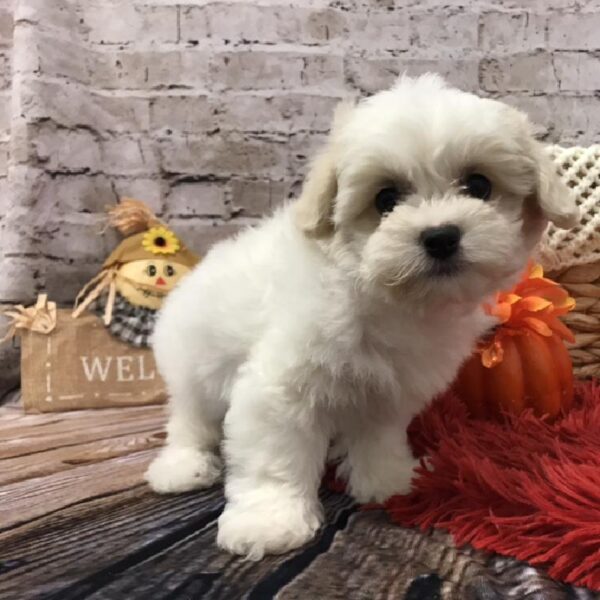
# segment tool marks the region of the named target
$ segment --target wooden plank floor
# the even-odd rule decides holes
[[[99,548],[85,548],[86,540],[101,531],[99,523],[88,518],[93,514],[116,510],[128,501],[150,495],[143,481],[143,474],[157,447],[162,444],[164,437],[165,408],[161,406],[92,410],[26,416],[17,402],[0,408],[0,598],[16,598],[35,597],[75,582],[103,563]],[[54,531],[60,531],[62,541],[42,538]],[[64,526],[68,521],[72,525],[70,544]],[[11,549],[19,547],[27,558],[11,554]],[[89,553],[92,559],[84,564],[80,559],[83,552]]]
[[[453,546],[449,538],[440,532],[426,534],[392,525],[381,511],[360,512],[348,497],[322,490],[326,524],[311,543],[289,554],[250,563],[220,551],[215,544],[216,522],[224,504],[220,485],[205,491],[174,496],[157,496],[143,482],[143,473],[164,438],[165,407],[139,407],[25,416],[18,404],[0,407],[0,600],[173,600],[242,600],[386,600],[390,599],[433,600],[524,598],[521,573],[526,573],[531,585],[540,600],[600,600],[600,595],[568,588],[521,564]],[[431,593],[431,582],[439,587],[441,595]]]
[[[161,406],[78,411],[26,416],[17,402],[0,408],[0,600],[46,599],[51,600],[83,599],[133,600],[212,598],[237,600],[251,592],[260,600],[273,595],[252,592],[252,586],[266,578],[269,589],[272,574],[276,585],[286,581],[286,562],[291,563],[293,572],[314,554],[309,548],[306,559],[269,557],[258,563],[244,561],[220,551],[215,544],[217,518],[223,507],[222,488],[218,486],[206,491],[174,496],[160,496],[151,492],[142,475],[164,439],[165,407]],[[329,493],[325,512],[330,524],[316,544],[329,544],[338,526],[342,526],[355,507],[349,498]]]
[[[269,557],[258,563],[244,561],[220,551],[215,544],[216,521],[224,505],[221,486],[205,491],[174,496],[160,496],[152,492],[143,479],[144,471],[164,440],[165,406],[154,406],[25,415],[17,402],[0,407],[0,600],[54,599],[61,600],[88,598],[114,600],[193,598],[212,598],[237,600],[251,593],[260,600],[273,594],[252,591],[252,585],[274,575],[276,586],[287,579],[284,563],[290,562],[295,573],[295,558]],[[325,528],[321,539],[329,544],[338,525],[343,525],[355,508],[350,499],[330,493],[325,511],[332,526]]]

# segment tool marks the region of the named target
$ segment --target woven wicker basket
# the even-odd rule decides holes
[[[566,269],[561,272],[550,273],[549,276],[563,285],[576,300],[576,307],[574,311],[566,315],[563,319],[576,336],[576,342],[570,349],[575,374],[579,377],[600,377],[600,261],[587,265],[579,265]]]
[[[576,308],[563,319],[576,335],[576,342],[570,349],[576,377],[600,377],[600,144],[585,148],[580,147],[564,148],[555,146],[548,149],[564,182],[574,190],[581,213],[580,225],[569,231],[558,230],[550,225],[541,244],[539,259],[551,278],[561,283],[576,300]]]

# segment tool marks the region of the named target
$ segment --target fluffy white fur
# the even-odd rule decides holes
[[[561,226],[571,226],[576,216],[575,204],[532,134],[526,116],[502,104],[448,88],[439,77],[431,75],[415,79],[402,78],[392,89],[338,110],[329,142],[314,163],[299,200],[283,208],[264,223],[214,247],[197,269],[169,296],[157,324],[154,339],[157,362],[171,394],[167,445],[148,470],[147,479],[157,492],[180,492],[214,484],[223,470],[219,449],[224,457],[227,506],[219,521],[218,545],[254,559],[295,548],[311,538],[322,521],[317,492],[329,448],[333,441],[351,492],[361,502],[381,500],[409,489],[414,463],[406,439],[407,422],[434,396],[447,388],[478,337],[491,324],[479,306],[496,289],[512,284],[549,219]],[[459,268],[453,275],[439,276],[418,239],[423,228],[453,223],[463,230]],[[489,202],[467,196],[462,181],[469,172],[484,173],[494,184]],[[382,217],[373,207],[377,191],[392,184],[406,192],[394,211]]]

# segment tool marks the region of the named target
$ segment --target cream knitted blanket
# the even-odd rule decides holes
[[[572,230],[561,230],[549,225],[538,250],[538,259],[547,271],[558,271],[576,265],[587,264],[600,261],[600,143],[587,147],[570,147],[550,146],[548,150],[555,162],[559,173],[566,184],[574,190],[581,213],[580,224]]]

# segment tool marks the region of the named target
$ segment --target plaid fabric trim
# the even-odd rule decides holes
[[[158,312],[153,309],[133,305],[118,293],[115,298],[111,323],[107,327],[112,335],[126,343],[136,347],[148,347],[150,337],[153,332]],[[96,305],[95,312],[101,317],[104,313],[104,309],[106,305],[106,299],[102,298]]]

